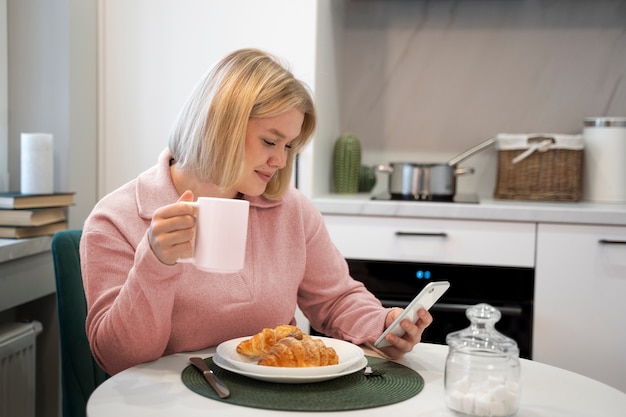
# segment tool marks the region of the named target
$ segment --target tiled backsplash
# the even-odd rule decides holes
[[[340,129],[354,132],[362,140],[365,163],[374,164],[394,161],[441,162],[500,132],[523,133],[539,132],[578,133],[582,131],[582,119],[589,116],[626,116],[626,1],[592,0],[503,0],[415,1],[347,0],[345,5],[340,42]],[[492,148],[467,160],[463,165],[476,167],[476,174],[459,179],[459,190],[491,195],[495,181],[495,149]],[[386,179],[383,175],[376,189],[386,190]]]

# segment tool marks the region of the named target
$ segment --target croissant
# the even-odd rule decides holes
[[[236,349],[238,353],[249,356],[260,356],[268,352],[275,343],[286,337],[293,337],[297,339],[302,339],[304,335],[304,332],[296,326],[288,325],[278,325],[275,329],[265,328],[260,332],[254,335],[249,339],[240,342]]]
[[[326,346],[322,340],[305,335],[306,336],[299,340],[293,337],[286,337],[277,342],[266,354],[262,355],[257,365],[281,367],[311,367],[333,365],[338,364],[338,356],[334,348]]]

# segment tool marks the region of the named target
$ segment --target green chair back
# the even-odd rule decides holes
[[[86,416],[86,405],[89,397],[96,388],[109,377],[97,364],[92,355],[86,334],[85,327],[87,308],[83,285],[80,265],[79,246],[82,230],[67,230],[56,233],[53,237],[51,247],[55,273],[57,309],[60,335],[62,400],[63,417],[81,417]]]

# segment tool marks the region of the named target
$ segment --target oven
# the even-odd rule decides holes
[[[532,359],[532,330],[534,282],[534,269],[513,267],[435,264],[389,261],[379,261],[347,259],[351,275],[362,283],[387,307],[405,307],[429,281],[450,281],[450,288],[430,310],[434,321],[423,334],[422,341],[443,344],[448,333],[466,328],[470,323],[465,314],[465,310],[470,306],[483,302],[499,309],[503,316],[496,326],[497,330],[516,341],[520,349],[520,357]]]
[[[446,345],[446,337],[449,333],[467,328],[470,324],[465,313],[467,308],[476,304],[485,303],[497,308],[503,315],[496,325],[498,331],[516,341],[520,350],[520,358],[532,359],[534,268],[463,265],[456,265],[347,259],[352,278],[360,281],[387,307],[406,307],[428,282],[435,281],[450,281],[450,288],[429,311],[435,320],[423,333],[422,341]],[[314,329],[311,329],[312,334],[321,334]]]
[[[461,218],[463,209],[459,209],[454,217],[419,217],[410,215],[410,205],[460,206],[471,210],[480,204],[477,197],[470,195],[457,195],[447,202],[405,201],[389,205],[390,195],[378,195],[360,209],[360,215],[324,213],[325,222],[332,239],[346,259],[353,278],[360,281],[387,307],[406,307],[425,285],[432,281],[450,281],[450,288],[430,310],[435,321],[423,333],[423,341],[444,344],[449,333],[467,328],[471,324],[465,314],[468,307],[481,303],[486,303],[500,310],[502,317],[496,324],[496,329],[517,342],[522,358],[532,359],[533,327],[533,306],[535,282],[535,253],[536,227],[533,223]]]

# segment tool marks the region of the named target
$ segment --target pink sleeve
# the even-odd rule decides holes
[[[170,267],[165,266],[154,256],[144,232],[135,249],[127,237],[112,230],[108,233],[90,231],[87,223],[81,241],[81,266],[88,308],[86,330],[93,354],[100,366],[109,374],[114,374],[131,366],[161,357],[166,348],[170,334],[172,311],[175,291],[179,280],[175,277],[180,274],[179,265]],[[99,224],[100,230],[113,229],[108,225]]]
[[[382,334],[388,309],[382,307],[380,301],[371,294],[361,282],[355,280],[350,276],[346,261],[332,241],[324,223],[322,216],[313,205],[305,202],[303,205],[307,244],[307,259],[305,276],[299,288],[299,305],[315,329],[327,335],[360,344],[366,341],[373,341]]]

